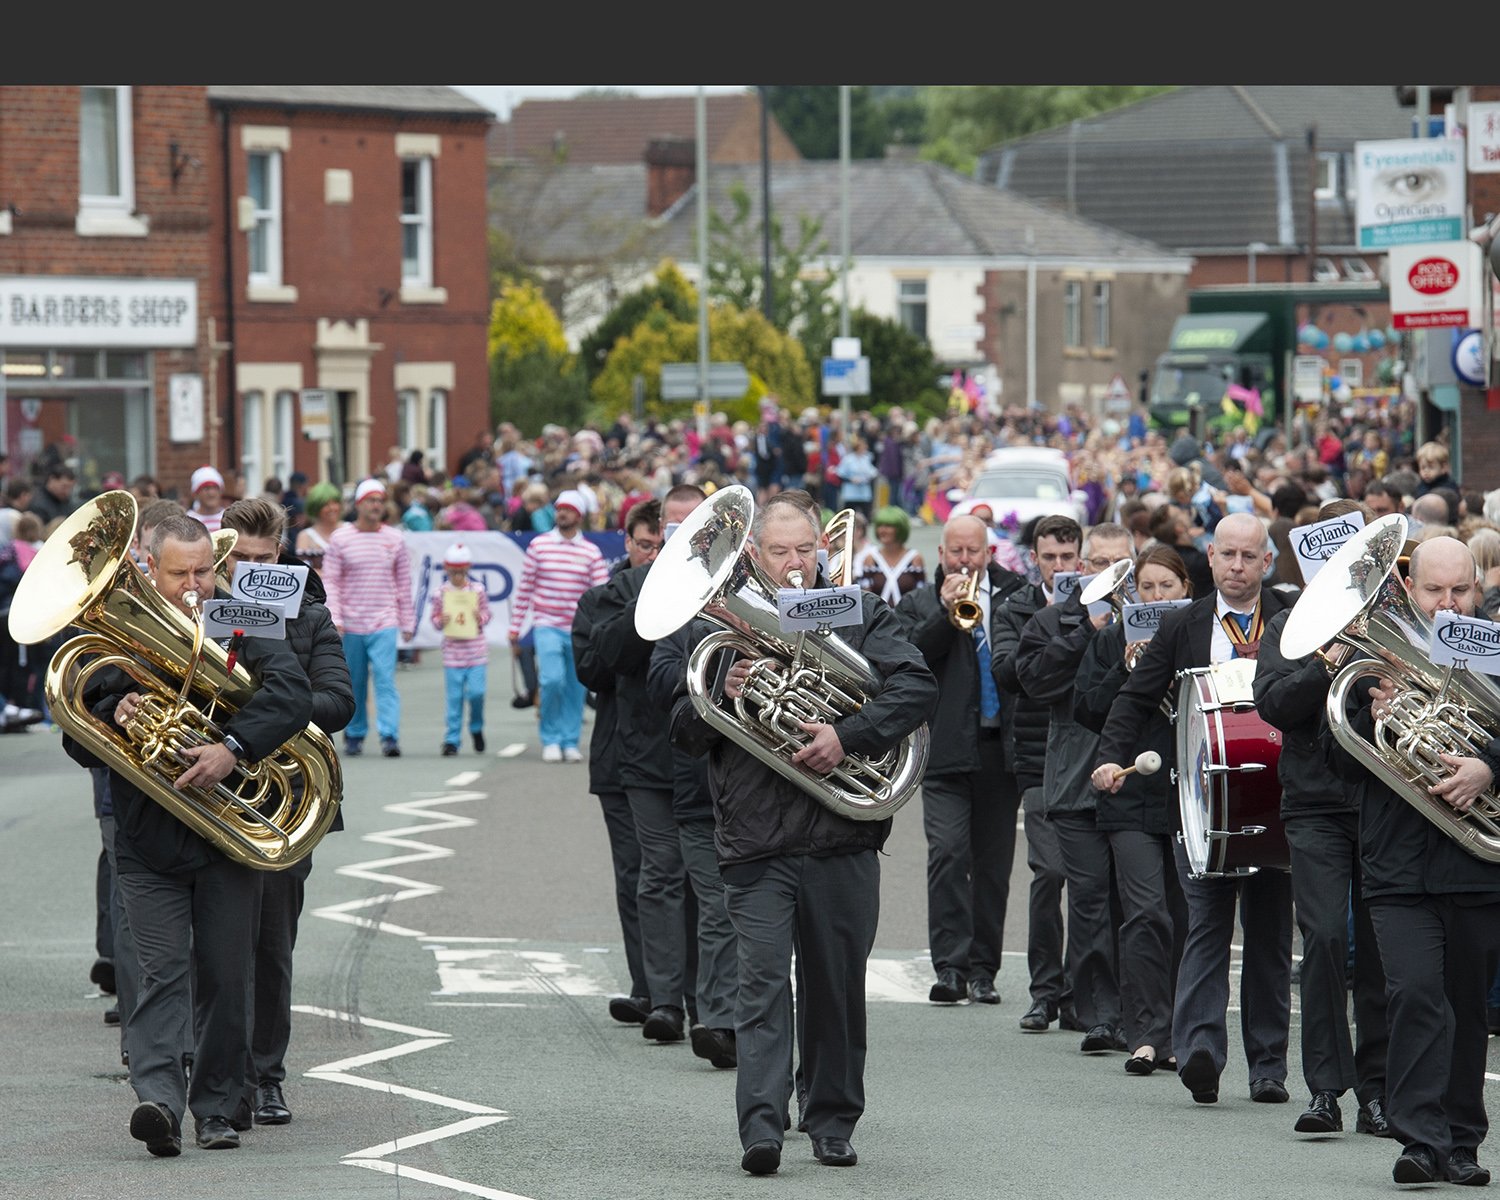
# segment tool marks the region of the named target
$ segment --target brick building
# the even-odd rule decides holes
[[[450,427],[463,443],[488,422],[485,110],[445,87],[0,86],[0,430],[12,475],[38,472],[57,459],[76,466],[84,495],[99,489],[108,473],[155,475],[165,488],[184,491],[189,473],[204,462],[245,474],[247,493],[298,468],[310,476],[352,479],[384,465],[390,448],[423,451],[432,467],[447,470]],[[301,396],[312,387],[332,394],[326,422]]]

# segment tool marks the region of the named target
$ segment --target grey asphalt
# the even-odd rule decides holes
[[[679,1046],[657,1047],[608,1017],[604,993],[626,988],[603,822],[581,766],[541,764],[533,713],[512,711],[506,656],[492,664],[488,754],[441,758],[441,670],[431,652],[420,668],[402,673],[404,757],[347,760],[346,830],[318,849],[299,941],[287,1096],[297,1116],[290,1126],[251,1130],[239,1151],[186,1150],[178,1160],[151,1160],[125,1130],[133,1100],[100,997],[86,979],[93,954],[93,878],[99,842],[86,775],[63,757],[55,733],[0,737],[0,1038],[5,1118],[0,1123],[0,1195],[24,1197],[528,1197],[532,1200],[745,1196],[1253,1197],[1374,1195],[1389,1192],[1393,1144],[1355,1135],[1309,1140],[1290,1131],[1304,1094],[1294,1067],[1290,1106],[1252,1105],[1243,1063],[1232,1055],[1218,1106],[1194,1106],[1174,1076],[1126,1077],[1121,1054],[1084,1058],[1076,1034],[1023,1035],[1016,1024],[1026,1006],[1024,849],[1018,849],[999,1008],[929,1006],[920,801],[898,815],[883,867],[882,910],[871,982],[868,1110],[855,1135],[861,1164],[847,1171],[814,1163],[805,1137],[790,1134],[780,1175],[756,1180],[739,1173],[732,1079]],[[462,1131],[422,1142],[420,1134],[459,1123]]]

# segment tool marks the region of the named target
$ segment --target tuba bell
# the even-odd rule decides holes
[[[223,741],[216,710],[232,714],[254,694],[253,679],[241,664],[229,670],[226,652],[205,636],[201,617],[192,621],[161,596],[131,559],[129,549],[136,529],[137,505],[130,492],[116,491],[101,495],[72,514],[52,535],[25,572],[14,596],[8,624],[12,638],[23,645],[45,641],[74,623],[89,631],[66,642],[55,654],[45,676],[45,693],[52,716],[67,734],[235,862],[255,869],[280,870],[307,857],[332,824],[342,794],[341,769],[331,740],[312,724],[257,763],[242,762],[214,787],[177,790],[173,785],[190,763],[182,754],[189,747]],[[123,729],[95,716],[82,699],[95,671],[116,666],[136,681],[143,698],[133,721]],[[215,540],[216,562],[228,553],[233,538]]]
[[[1339,547],[1303,592],[1282,630],[1281,650],[1290,660],[1317,652],[1334,673],[1327,701],[1327,719],[1332,733],[1348,753],[1469,853],[1487,862],[1500,862],[1500,797],[1494,784],[1464,814],[1426,790],[1452,773],[1438,755],[1474,756],[1500,733],[1500,686],[1483,674],[1433,666],[1428,657],[1433,623],[1411,600],[1401,582],[1398,562],[1406,554],[1407,518],[1394,513],[1372,523]],[[1348,725],[1345,699],[1356,680],[1373,674],[1394,680],[1398,690],[1387,715],[1376,720],[1373,746]],[[1329,643],[1336,643],[1343,655],[1324,652]]]
[[[717,490],[680,525],[658,555],[644,583],[636,605],[636,631],[651,642],[672,634],[711,606],[722,606],[738,623],[710,634],[693,652],[687,663],[687,690],[696,711],[708,723],[838,815],[855,820],[883,820],[916,794],[929,752],[929,734],[925,724],[881,757],[850,754],[827,775],[819,775],[791,759],[810,739],[797,722],[831,722],[855,712],[882,687],[882,681],[866,659],[835,634],[784,634],[780,628],[776,589],[747,551],[755,505],[748,489],[739,485]],[[754,661],[749,678],[731,713],[716,702],[707,673],[721,650],[734,650]],[[846,545],[842,565],[850,563]]]

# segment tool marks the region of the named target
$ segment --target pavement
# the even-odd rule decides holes
[[[345,830],[317,849],[297,951],[287,1093],[295,1121],[248,1132],[241,1149],[153,1160],[126,1133],[133,1097],[88,970],[94,958],[94,871],[100,843],[86,774],[63,757],[56,733],[0,736],[0,1061],[4,1061],[5,1119],[0,1122],[0,1196],[47,1198],[280,1197],[702,1198],[735,1196],[923,1198],[946,1194],[1003,1197],[1341,1197],[1388,1194],[1396,1146],[1361,1135],[1306,1138],[1290,1130],[1303,1101],[1294,1015],[1290,1105],[1251,1104],[1243,1061],[1232,1052],[1217,1106],[1195,1106],[1173,1075],[1125,1076],[1123,1054],[1082,1057],[1076,1034],[1023,1035],[1027,869],[1018,845],[998,1006],[930,1006],[920,800],[898,815],[883,864],[881,922],[869,975],[868,1109],[854,1137],[861,1163],[847,1171],[817,1165],[804,1136],[789,1134],[780,1175],[755,1180],[739,1172],[733,1072],[715,1070],[683,1045],[657,1046],[607,1016],[605,995],[627,989],[603,822],[581,766],[542,764],[533,711],[511,710],[507,655],[494,654],[487,754],[440,758],[442,679],[436,655],[400,676],[404,757],[346,760]]]

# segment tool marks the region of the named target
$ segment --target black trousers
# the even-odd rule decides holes
[[[1357,813],[1298,816],[1286,822],[1296,917],[1303,939],[1300,989],[1303,1074],[1309,1092],[1331,1091],[1341,1095],[1352,1087],[1361,1104],[1384,1096],[1389,1032],[1387,1023],[1386,980],[1368,908],[1362,897]],[[1354,915],[1354,979],[1353,998],[1356,1034],[1351,1043],[1346,976],[1349,953],[1348,920],[1351,895]]]
[[[1055,813],[1051,817],[1067,881],[1068,903],[1067,958],[1075,1011],[1081,1023],[1090,1028],[1099,1025],[1117,1026],[1120,1022],[1121,1002],[1116,957],[1116,925],[1111,906],[1112,855],[1108,833],[1097,830],[1094,810]]]
[[[109,854],[102,845],[96,868],[96,955],[102,959],[113,960],[115,955],[114,938],[114,921],[112,911],[112,899],[114,891],[114,873]],[[100,818],[102,831],[105,818]]]
[[[255,933],[253,1032],[251,1047],[251,1068],[247,1076],[247,1085],[270,1082],[283,1083],[286,1076],[284,1060],[291,1033],[291,994],[293,955],[306,882],[312,867],[311,854],[285,870],[264,873],[257,929]]]
[[[1024,825],[1027,844],[1027,863],[1032,872],[1029,896],[1028,946],[1027,950],[1031,998],[1034,1003],[1047,1003],[1049,1010],[1059,1010],[1071,1001],[1071,985],[1064,966],[1064,924],[1062,914],[1062,894],[1066,879],[1055,829],[1041,811],[1043,790],[1040,785],[1025,789],[1023,796]]]
[[[610,843],[615,884],[616,905],[621,927],[630,979],[630,995],[638,997],[649,996],[642,956],[641,931],[637,905],[637,896],[641,866],[641,850],[628,797],[624,792],[598,793]]]
[[[1485,1005],[1500,954],[1500,905],[1464,906],[1461,896],[1421,896],[1415,904],[1375,900],[1369,905],[1388,984],[1390,1038],[1387,1062],[1387,1113],[1393,1130],[1404,1145],[1431,1146],[1442,1164],[1455,1147],[1477,1148],[1486,1136],[1488,1124],[1483,1092],[1488,1043]]]
[[[1174,981],[1174,921],[1169,894],[1169,879],[1175,876],[1175,867],[1170,865],[1170,848],[1167,836],[1131,830],[1111,830],[1108,834],[1124,918],[1119,930],[1119,981],[1123,1023],[1131,1050],[1150,1044],[1160,1060],[1171,1058]]]
[[[927,867],[929,939],[934,970],[956,969],[962,978],[993,980],[1000,967],[1005,919],[1016,840],[1016,818],[1020,800],[1014,776],[1004,771],[1003,740],[980,735],[980,770],[966,774],[930,776],[923,781],[923,822],[928,845]]]

